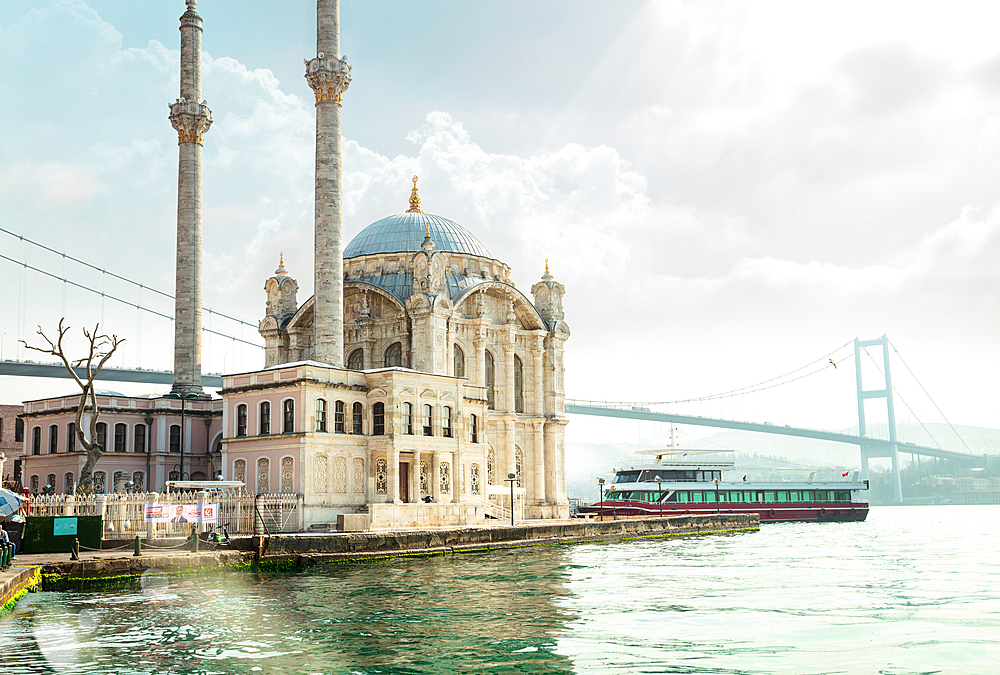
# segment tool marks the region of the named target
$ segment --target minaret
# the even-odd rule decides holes
[[[343,235],[341,132],[341,96],[351,81],[349,64],[340,56],[339,15],[339,0],[317,0],[317,56],[306,62],[306,79],[315,93],[316,119],[314,249],[314,360],[340,367],[344,366],[343,326]]]
[[[170,106],[169,120],[178,134],[179,151],[175,304],[174,377],[172,392],[184,396],[204,394],[201,384],[202,279],[202,138],[211,125],[211,112],[201,97],[201,54],[202,18],[194,11],[198,0],[186,0],[187,10],[180,18],[181,45],[180,58],[180,98]]]

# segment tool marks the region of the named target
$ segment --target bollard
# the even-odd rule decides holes
[[[199,539],[196,525],[192,525],[191,538],[192,539],[191,550],[194,554],[199,552]]]
[[[75,561],[79,561],[79,542],[77,538],[74,538],[73,543],[71,549],[71,560]]]
[[[134,550],[133,557],[141,557],[141,541],[139,535],[136,535],[134,542]]]
[[[7,568],[10,563],[10,547],[7,545],[3,545],[0,549],[0,570]]]

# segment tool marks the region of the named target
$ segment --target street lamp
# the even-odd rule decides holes
[[[717,514],[720,513],[719,492],[719,479],[713,479],[712,483],[713,482],[715,486],[716,494]]]
[[[662,491],[661,478],[658,474],[654,479],[658,486],[658,492],[659,514],[662,519],[663,514],[662,513],[663,498]]]
[[[599,486],[600,498],[598,505],[600,510],[600,520],[603,521],[603,501],[604,497],[603,493],[605,481],[604,477],[598,477],[597,482]]]
[[[511,526],[514,526],[514,483],[517,479],[516,473],[512,472],[508,472],[506,475],[506,480],[510,482],[511,496]]]

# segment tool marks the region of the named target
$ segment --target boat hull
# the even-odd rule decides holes
[[[865,502],[837,502],[833,503],[767,503],[742,505],[738,504],[712,505],[663,505],[662,516],[687,515],[737,514],[758,514],[761,523],[793,522],[857,522],[866,520],[870,505]],[[647,516],[656,517],[662,515],[658,506],[646,503],[634,502],[605,502],[577,508],[579,513],[601,515],[605,518]]]

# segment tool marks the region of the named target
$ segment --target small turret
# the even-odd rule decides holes
[[[565,287],[555,280],[549,269],[547,258],[545,264],[545,271],[540,280],[531,287],[531,292],[534,297],[534,305],[539,314],[546,322],[551,330],[555,330],[555,324],[563,321],[564,316],[562,299],[565,293]]]
[[[274,274],[265,283],[264,289],[267,295],[265,316],[274,317],[280,327],[283,320],[292,315],[297,311],[298,306],[296,298],[298,287],[296,280],[289,276],[283,264],[283,253],[279,258],[279,265]]]

